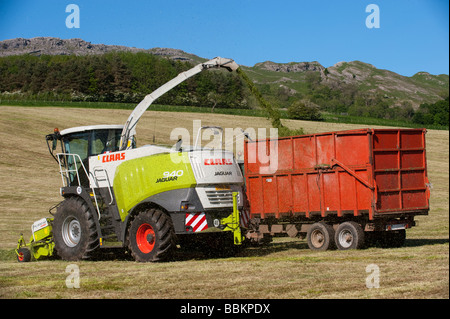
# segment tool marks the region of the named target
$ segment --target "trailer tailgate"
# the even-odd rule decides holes
[[[427,170],[425,146],[425,130],[421,129],[413,129],[409,130],[403,129],[381,129],[373,131],[373,168],[377,191],[376,214],[387,214],[403,212],[423,212],[428,211],[429,205],[429,182],[427,176]]]

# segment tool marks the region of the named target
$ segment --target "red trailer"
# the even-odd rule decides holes
[[[405,229],[415,226],[414,215],[428,215],[430,194],[427,173],[425,146],[425,129],[362,129],[251,141],[246,141],[244,150],[245,154],[244,170],[246,185],[246,191],[251,221],[247,235],[249,239],[260,240],[268,236],[278,234],[286,234],[290,236],[306,236],[310,248],[316,250],[325,250],[336,246],[340,249],[361,248],[368,238],[380,240],[386,245],[399,246],[403,244],[406,234]]]

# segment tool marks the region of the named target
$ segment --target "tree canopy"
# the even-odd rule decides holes
[[[137,53],[119,52],[100,55],[77,56],[45,55],[39,57],[29,55],[13,56],[0,58],[0,92],[19,92],[26,98],[30,96],[39,99],[63,99],[73,101],[90,101],[139,103],[142,98],[180,73],[192,67],[190,63],[170,60],[146,53]],[[201,73],[181,84],[158,99],[158,103],[165,104],[188,105],[210,107],[214,105],[218,107],[244,108],[248,107],[243,92],[242,83],[239,77],[222,70],[212,70]]]

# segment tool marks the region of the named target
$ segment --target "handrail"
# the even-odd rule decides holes
[[[105,174],[105,178],[101,180],[103,180],[106,181],[108,185],[108,189],[111,201],[110,199],[110,201],[108,205],[110,205],[114,202],[113,193],[112,195],[111,185],[107,171],[105,168],[98,167],[94,167],[94,174],[93,174],[96,181],[99,181],[99,179],[96,174],[95,172],[98,171],[103,171]]]
[[[100,220],[101,216],[98,203],[96,194],[94,188],[90,186],[95,183],[95,180],[91,180],[91,175],[87,171],[85,166],[82,161],[80,156],[78,154],[70,153],[57,153],[56,155],[60,169],[61,178],[62,178],[63,187],[67,187],[70,182],[70,177],[69,172],[75,172],[77,177],[78,185],[82,186],[81,185],[80,179],[77,167],[77,159],[79,162],[89,180],[89,187],[92,191],[98,216],[98,220]],[[69,169],[68,157],[72,157],[73,161],[74,169]],[[64,158],[64,162],[66,163],[66,169],[63,169],[63,165],[60,157]],[[64,179],[65,176],[67,183],[67,185]]]

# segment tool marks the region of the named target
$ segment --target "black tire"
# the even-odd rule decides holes
[[[18,249],[18,253],[17,258],[18,262],[27,262],[31,261],[31,253],[29,249],[24,247],[22,247]]]
[[[382,247],[387,248],[396,248],[404,246],[405,241],[406,237],[406,232],[403,228],[403,230],[390,231],[386,231],[382,233],[381,240]]]
[[[62,204],[57,208],[57,212],[54,216],[53,227],[53,234],[55,245],[55,250],[60,257],[65,260],[74,261],[89,258],[92,254],[99,246],[98,236],[94,216],[87,204],[84,200],[78,197],[71,197],[64,200]]]
[[[148,262],[165,261],[171,258],[176,247],[175,234],[171,218],[159,209],[152,208],[141,211],[132,221],[129,227],[128,236],[128,246],[134,259],[139,262]]]
[[[358,223],[351,221],[340,224],[335,234],[335,241],[336,245],[339,250],[355,249],[359,249],[363,247],[365,242],[364,237],[364,232],[362,228]]]
[[[307,241],[308,245],[311,250],[315,250],[324,251],[330,249],[335,249],[334,236],[335,232],[332,226],[322,222],[319,222],[312,225],[309,229],[307,233]]]

